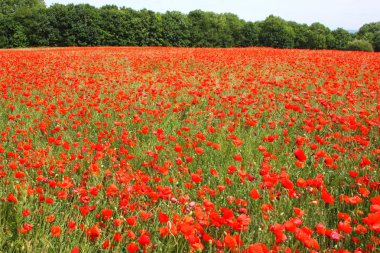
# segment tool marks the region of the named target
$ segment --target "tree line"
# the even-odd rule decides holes
[[[138,10],[110,5],[97,8],[88,4],[68,5],[56,4],[46,7],[44,0],[2,0],[0,4],[0,48],[31,47],[100,46],[164,46],[187,47],[240,47],[261,46],[281,48],[357,50],[370,51],[380,51],[380,22],[375,22],[363,25],[356,33],[351,33],[341,28],[332,30],[318,22],[308,25],[285,20],[272,15],[262,21],[252,22],[240,19],[237,15],[229,13],[218,14],[199,10],[195,10],[185,14],[175,11],[169,11],[165,13],[157,13],[146,9]]]

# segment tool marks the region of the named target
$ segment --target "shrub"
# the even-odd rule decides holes
[[[348,43],[346,49],[352,51],[363,51],[372,52],[374,51],[372,46],[371,43],[365,40],[358,40],[356,39]]]

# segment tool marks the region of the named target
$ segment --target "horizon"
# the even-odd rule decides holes
[[[370,0],[359,2],[352,0],[331,0],[333,1],[322,0],[317,3],[307,3],[302,0],[290,0],[285,3],[278,0],[270,0],[265,2],[254,0],[237,0],[232,3],[226,0],[194,0],[190,2],[184,2],[168,0],[131,0],[127,1],[115,0],[100,0],[96,1],[82,0],[45,0],[46,6],[50,6],[54,4],[89,4],[98,8],[107,5],[115,5],[119,7],[131,8],[137,10],[146,9],[161,13],[168,11],[179,11],[186,14],[193,10],[210,11],[216,13],[231,13],[235,14],[241,19],[248,21],[261,21],[270,15],[278,16],[288,21],[294,21],[298,23],[310,25],[313,23],[318,22],[333,30],[341,28],[351,32],[358,31],[360,27],[365,24],[379,21],[380,5],[376,4],[376,0]],[[324,7],[329,3],[329,8]],[[218,5],[214,3],[218,1]]]

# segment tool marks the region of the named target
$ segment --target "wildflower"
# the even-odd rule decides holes
[[[55,225],[53,225],[51,229],[51,232],[52,236],[56,237],[60,237],[61,232],[61,228],[59,226]]]

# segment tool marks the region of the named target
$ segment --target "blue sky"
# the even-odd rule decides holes
[[[192,10],[198,9],[220,13],[230,12],[236,14],[241,18],[246,20],[253,21],[263,20],[271,14],[300,23],[310,24],[314,22],[319,22],[333,29],[340,27],[351,30],[356,30],[366,23],[380,21],[380,0],[321,0],[317,1],[299,0],[186,0],[105,0],[45,0],[46,5],[49,6],[54,3],[66,4],[71,3],[77,4],[82,3],[88,3],[94,6],[99,7],[108,4],[113,4],[121,7],[124,6],[139,10],[144,8],[163,13],[169,10],[175,10],[187,13]]]

